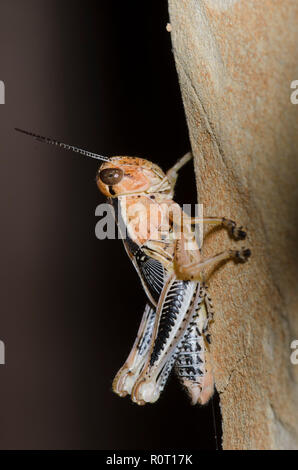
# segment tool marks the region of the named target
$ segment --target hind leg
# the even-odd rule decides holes
[[[152,307],[147,304],[143,316],[135,342],[131,351],[125,363],[117,373],[113,381],[112,387],[114,392],[120,396],[123,397],[131,393],[131,390],[141,371],[146,359],[152,334],[156,312]]]

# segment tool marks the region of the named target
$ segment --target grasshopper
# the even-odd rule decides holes
[[[192,157],[191,152],[187,154],[165,173],[155,164],[142,158],[123,156],[106,157],[19,129],[17,130],[31,136],[40,141],[58,146],[102,161],[96,176],[96,182],[99,189],[116,210],[116,221],[126,228],[126,233],[123,239],[125,249],[138,273],[147,297],[147,302],[134,345],[126,361],[114,378],[112,387],[115,393],[122,397],[130,395],[133,402],[143,405],[157,401],[173,368],[193,403],[206,404],[214,393],[214,382],[210,361],[208,325],[213,320],[213,308],[204,279],[204,270],[222,261],[230,259],[245,262],[251,254],[249,249],[227,250],[207,258],[203,257],[195,236],[193,228],[196,224],[219,225],[226,229],[235,240],[243,240],[246,236],[246,232],[233,221],[224,217],[190,217],[173,201],[175,184],[178,176],[178,172]],[[173,215],[173,209],[180,216],[179,223]]]

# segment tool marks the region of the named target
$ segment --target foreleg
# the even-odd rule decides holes
[[[192,225],[198,224],[202,223],[208,225],[221,226],[227,229],[230,236],[237,240],[242,240],[246,238],[246,232],[244,231],[242,226],[238,227],[236,223],[232,220],[224,217],[202,217],[204,218],[196,217],[191,217],[185,216],[188,217],[187,221]]]
[[[198,252],[192,253],[185,249],[184,242],[183,238],[177,241],[176,245],[175,260],[175,271],[179,279],[192,280],[202,280],[202,274],[205,269],[213,266],[222,261],[226,261],[233,258],[235,261],[244,262],[250,257],[251,253],[250,249],[242,248],[239,250],[226,250],[214,256],[200,260],[196,260],[193,262],[186,262],[193,256],[199,259],[200,253]]]
[[[178,176],[178,172],[186,163],[192,159],[192,157],[193,157],[191,152],[188,152],[188,153],[178,160],[176,164],[167,171],[166,175],[171,184],[171,185],[173,188],[175,184]]]

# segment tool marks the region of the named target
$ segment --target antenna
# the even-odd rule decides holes
[[[88,151],[78,148],[74,146],[63,143],[51,138],[41,136],[18,128],[15,128],[15,130],[24,134],[32,137],[36,140],[40,142],[58,146],[67,150],[70,150],[76,153],[82,154],[82,155],[86,156],[103,161],[110,161],[109,157],[102,156]]]

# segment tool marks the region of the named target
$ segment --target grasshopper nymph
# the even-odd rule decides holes
[[[234,239],[243,240],[247,234],[232,221],[224,217],[193,218],[185,214],[173,200],[174,190],[178,172],[191,158],[191,153],[187,154],[165,173],[155,164],[145,159],[125,156],[105,157],[47,138],[16,129],[41,141],[59,146],[103,161],[97,173],[96,180],[98,187],[117,211],[117,220],[121,219],[126,228],[127,234],[123,241],[126,251],[138,273],[147,296],[147,302],[135,342],[126,361],[115,377],[113,383],[113,391],[122,397],[130,394],[133,401],[140,405],[157,401],[170,373],[173,368],[189,395],[193,404],[206,404],[213,394],[214,384],[209,357],[208,326],[213,316],[212,306],[204,281],[204,269],[229,258],[245,262],[250,255],[250,249],[227,250],[208,258],[203,258],[195,237],[193,227],[198,223],[219,225],[227,229]],[[181,216],[182,223],[178,223],[172,212],[173,207]],[[193,249],[187,249],[190,241]]]

